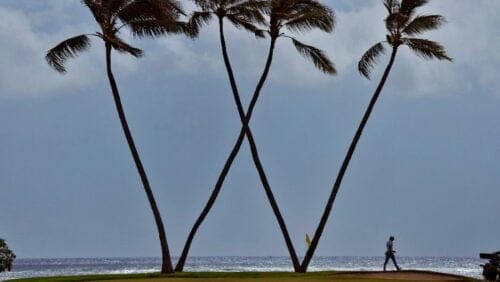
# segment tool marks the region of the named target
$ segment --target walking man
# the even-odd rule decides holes
[[[400,268],[397,263],[394,255],[396,251],[394,251],[393,246],[394,236],[390,236],[390,237],[386,244],[385,260],[383,268],[384,273],[386,271],[386,267],[389,260],[391,258],[397,270],[400,271]]]

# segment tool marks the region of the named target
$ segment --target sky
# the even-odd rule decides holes
[[[440,29],[421,36],[442,42],[454,63],[422,60],[403,47],[351,162],[316,254],[327,256],[384,255],[386,238],[395,235],[395,248],[400,256],[448,256],[477,257],[479,253],[500,250],[499,199],[500,109],[500,28],[500,0],[434,0],[419,12],[444,15],[449,22]],[[0,234],[19,258],[161,256],[156,227],[117,117],[105,72],[103,43],[93,40],[91,50],[68,62],[65,76],[50,69],[43,58],[48,50],[67,37],[98,31],[91,15],[78,0],[0,0]],[[380,0],[324,0],[336,13],[336,27],[333,33],[294,34],[297,38],[324,50],[335,63],[339,74],[334,77],[322,74],[296,52],[290,40],[279,39],[269,78],[264,87],[251,123],[262,161],[299,255],[306,251],[305,233],[313,234],[348,146],[389,57],[381,57],[370,81],[357,73],[357,62],[366,49],[385,38],[384,21],[385,11]],[[121,36],[146,52],[142,59],[113,53],[113,66],[128,120],[162,214],[172,254],[178,256],[193,222],[205,203],[241,128],[223,65],[216,26],[213,22],[194,40],[177,35],[154,40],[139,40],[124,32]],[[189,255],[287,256],[287,249],[261,185],[246,142],[232,168],[216,204],[196,236]],[[242,97],[247,104],[264,65],[268,42],[227,25],[226,40]],[[191,2],[182,1],[188,13],[195,8]]]

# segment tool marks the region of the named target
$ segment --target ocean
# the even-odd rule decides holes
[[[159,272],[161,262],[159,258],[83,258],[27,259],[20,258],[15,261],[12,272],[0,273],[0,281],[15,278],[68,275],[99,274],[121,274],[155,272]],[[186,264],[185,271],[198,271],[202,272],[209,271],[235,272],[252,271],[293,271],[289,257],[248,257],[223,256],[219,257],[189,257]],[[404,270],[425,270],[462,275],[481,279],[481,264],[486,262],[477,258],[433,257],[398,257],[398,263]],[[309,268],[309,271],[343,270],[364,271],[381,270],[385,257],[353,257],[315,257]],[[393,267],[390,261],[388,271]]]

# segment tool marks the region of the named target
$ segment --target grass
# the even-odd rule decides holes
[[[142,274],[93,275],[75,276],[48,277],[7,280],[18,282],[83,282],[88,281],[127,282],[168,282],[172,281],[177,282],[231,282],[235,281],[246,282],[250,281],[255,282],[264,282],[268,281],[273,282],[320,282],[325,281],[354,282],[358,281],[363,282],[398,282],[421,281],[418,277],[413,280],[401,279],[397,277],[391,277],[390,279],[369,277],[369,272],[330,272],[312,272],[305,274],[300,274],[288,272],[240,272],[236,273],[232,272],[191,272],[177,273],[169,275],[163,275],[158,273]],[[433,281],[476,281],[478,280],[463,277],[459,278],[452,276],[447,276],[443,275],[442,279]],[[430,274],[427,272],[406,272],[412,274]]]

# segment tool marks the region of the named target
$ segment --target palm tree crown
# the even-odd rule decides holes
[[[208,24],[214,15],[220,18],[220,19],[225,18],[231,22],[235,27],[244,29],[253,33],[258,37],[263,37],[262,31],[257,28],[254,24],[265,24],[265,19],[261,12],[266,3],[265,1],[259,0],[242,1],[240,0],[194,0],[195,4],[201,8],[201,11],[193,12],[189,22],[189,27],[194,30],[199,30],[204,24]]]
[[[128,53],[135,57],[142,57],[143,51],[124,42],[119,36],[120,30],[124,27],[129,27],[133,34],[137,36],[157,36],[166,34],[183,32],[193,36],[195,35],[191,32],[178,19],[183,12],[179,4],[175,1],[153,0],[82,0],[82,3],[89,8],[99,26],[101,31],[90,34],[83,34],[67,39],[48,51],[46,58],[48,64],[61,74],[66,72],[64,65],[67,59],[77,56],[80,52],[88,50],[90,46],[90,41],[88,36],[95,36],[110,44],[113,49],[122,53]]]
[[[322,50],[312,46],[305,44],[281,31],[285,29],[293,33],[304,33],[317,28],[325,32],[331,32],[335,25],[335,20],[333,12],[331,9],[315,0],[271,0],[262,11],[269,15],[269,22],[267,26],[267,31],[273,40],[282,37],[286,37],[291,39],[295,47],[300,54],[306,58],[311,60],[318,69],[326,73],[333,75],[337,73],[334,65]]]
[[[369,79],[370,73],[376,62],[377,57],[385,52],[384,44],[388,44],[394,48],[397,48],[402,45],[406,45],[418,55],[426,59],[453,60],[446,53],[442,45],[431,40],[415,38],[413,36],[420,34],[426,31],[437,29],[446,22],[445,18],[440,15],[415,15],[416,9],[428,3],[430,0],[384,0],[384,5],[388,12],[388,16],[385,20],[387,32],[386,41],[378,42],[365,52],[358,64],[358,69],[361,74]]]

